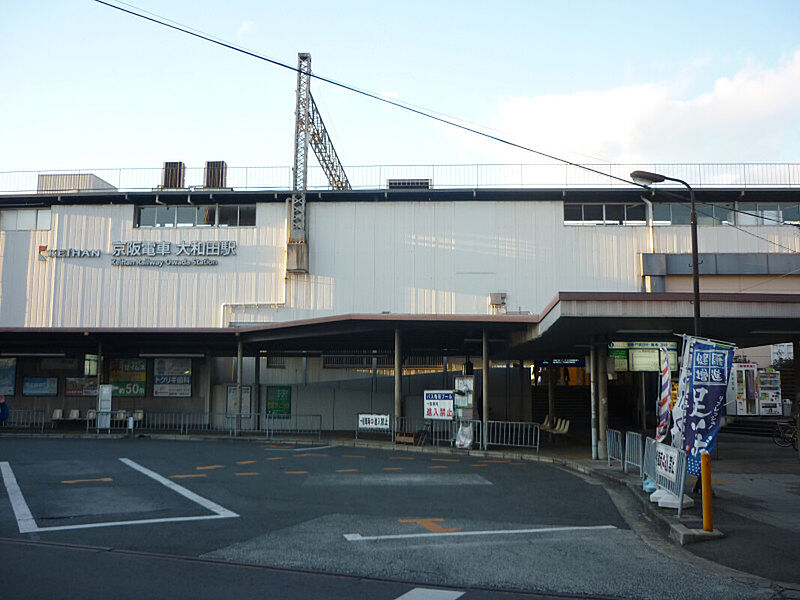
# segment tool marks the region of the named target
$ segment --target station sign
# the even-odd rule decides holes
[[[425,419],[434,420],[453,420],[454,414],[454,401],[455,393],[451,390],[434,390],[430,391],[424,391],[423,406]]]
[[[233,240],[181,241],[180,242],[136,240],[134,241],[113,241],[111,250],[107,253],[111,258],[111,265],[121,267],[154,267],[158,268],[166,266],[218,266],[220,258],[237,256],[237,242]],[[38,245],[38,261],[47,262],[51,259],[82,259],[101,258],[104,253],[101,249],[71,248],[50,248],[46,245]]]

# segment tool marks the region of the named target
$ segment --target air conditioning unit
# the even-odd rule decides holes
[[[432,185],[432,179],[387,179],[387,189],[431,189]]]
[[[226,188],[227,165],[226,165],[225,161],[206,161],[204,187],[212,189],[222,189]]]
[[[502,307],[506,305],[506,299],[507,293],[494,292],[496,293],[490,293],[490,305],[493,307]]]
[[[162,177],[162,189],[179,189],[184,188],[185,172],[185,164],[182,162],[165,162]]]

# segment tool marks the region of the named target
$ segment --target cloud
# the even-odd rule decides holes
[[[492,127],[504,132],[517,142],[552,153],[570,151],[569,159],[587,161],[587,155],[611,162],[695,162],[797,161],[800,156],[800,55],[800,49],[775,68],[747,66],[732,76],[716,79],[709,91],[687,98],[685,92],[691,82],[696,88],[697,82],[678,81],[631,85],[603,91],[584,91],[567,94],[509,98],[499,103]],[[529,162],[521,152],[498,150],[494,158],[510,162]]]
[[[257,22],[250,20],[243,22],[238,28],[236,34],[236,38],[238,42],[242,42],[255,28]]]

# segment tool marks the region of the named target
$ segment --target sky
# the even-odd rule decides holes
[[[314,73],[462,120],[489,133],[578,163],[800,162],[800,3],[795,0],[735,1],[508,1],[296,2],[261,0],[133,0],[135,6],[295,66],[298,52],[311,52]],[[91,0],[0,0],[0,171],[140,167],[157,167],[170,159],[201,167],[206,160],[225,160],[231,166],[290,166],[293,160],[295,73],[133,17]],[[460,131],[314,80],[311,90],[344,165],[405,164],[546,163],[540,156]]]

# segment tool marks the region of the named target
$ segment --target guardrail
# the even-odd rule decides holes
[[[618,430],[610,429],[606,429],[606,436],[607,456],[608,466],[610,467],[613,461],[619,461],[623,469],[625,469],[624,455],[624,451],[621,432]]]
[[[274,437],[275,434],[288,434],[315,435],[319,440],[321,437],[322,425],[322,416],[318,414],[293,414],[290,416],[277,415],[270,413],[266,413],[264,421],[264,429],[265,433],[268,438]]]
[[[643,457],[643,446],[642,441],[643,437],[639,432],[626,432],[625,443],[625,460],[623,464],[623,471],[628,472],[628,465],[639,468],[640,475],[644,478],[642,465]]]
[[[353,189],[386,189],[388,179],[422,179],[431,181],[431,187],[440,189],[515,188],[631,188],[629,184],[600,174],[568,165],[549,163],[525,164],[450,164],[428,165],[353,165],[344,167]],[[719,188],[800,187],[800,163],[709,163],[635,164],[585,163],[588,168],[628,180],[630,171],[641,170],[662,173],[685,180],[700,188]],[[74,170],[32,171],[14,171],[0,172],[0,194],[37,193],[40,175],[95,175],[118,191],[154,191],[160,188],[162,181],[162,167],[149,168],[90,168]],[[236,190],[291,190],[292,182],[291,167],[238,167],[228,166],[226,187]],[[203,167],[186,167],[184,185],[187,190],[202,189],[205,171]],[[330,189],[323,168],[311,165],[308,170],[308,189]],[[64,177],[64,190],[54,188],[58,181],[48,180],[48,193],[74,192],[76,177]],[[106,189],[97,192],[115,191]]]
[[[43,433],[46,420],[46,412],[42,410],[26,409],[9,409],[9,415],[7,421],[0,421],[0,427],[4,429],[38,429]]]
[[[682,516],[682,510],[687,462],[688,457],[686,451],[659,443],[649,436],[646,440],[643,468],[645,475],[651,477],[655,482],[657,486],[666,490],[678,498],[678,517]]]
[[[514,447],[535,448],[538,455],[540,444],[540,428],[538,423],[526,422],[487,421],[485,434],[484,438],[485,442],[484,448],[492,445],[499,446]]]

